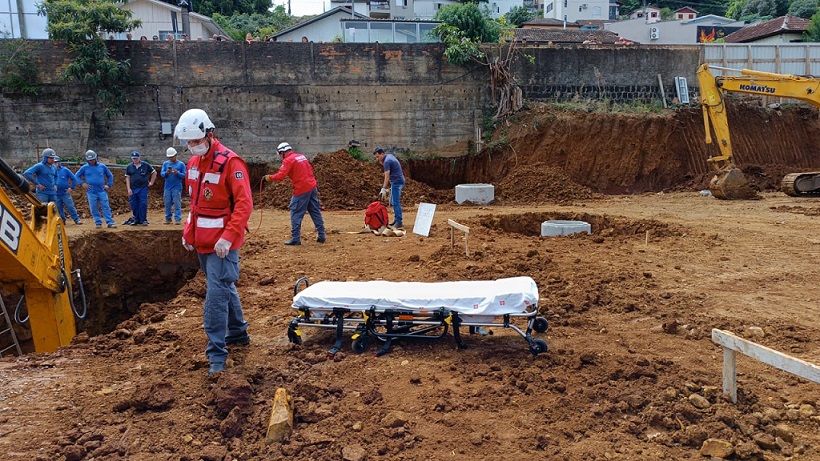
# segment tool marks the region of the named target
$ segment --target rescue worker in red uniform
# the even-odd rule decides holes
[[[289,177],[293,185],[293,194],[289,205],[291,221],[291,239],[285,242],[284,245],[301,245],[301,229],[302,221],[306,211],[310,215],[318,234],[317,243],[326,243],[326,234],[318,194],[317,182],[315,178],[313,169],[308,160],[304,155],[294,152],[288,142],[283,142],[276,148],[282,159],[282,164],[278,172],[265,177],[266,181],[281,181]]]
[[[206,353],[210,364],[208,376],[224,371],[229,345],[247,345],[250,339],[235,283],[239,276],[239,252],[253,207],[252,198],[247,166],[242,158],[220,143],[213,133],[214,125],[202,109],[191,109],[182,114],[174,132],[175,137],[185,142],[192,155],[187,165],[186,184],[190,198],[190,212],[183,231],[182,245],[189,251],[196,250],[201,268],[207,279],[207,289],[203,312],[204,329],[208,338]]]

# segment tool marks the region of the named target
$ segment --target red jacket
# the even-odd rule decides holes
[[[199,253],[213,253],[215,244],[221,237],[232,243],[231,250],[239,249],[244,241],[245,230],[253,208],[251,189],[247,167],[244,160],[213,138],[211,149],[203,156],[192,156],[187,165],[186,183],[190,197],[191,211],[186,222],[183,235],[187,243],[195,247]]]
[[[318,186],[315,178],[313,169],[307,158],[303,155],[291,151],[284,159],[281,167],[278,172],[270,176],[273,180],[280,181],[289,176],[293,184],[293,195],[296,196],[309,192]]]

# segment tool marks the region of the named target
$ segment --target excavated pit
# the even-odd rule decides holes
[[[654,220],[631,220],[605,215],[597,215],[586,213],[576,213],[545,212],[541,213],[532,213],[478,216],[473,222],[478,225],[491,230],[528,236],[541,236],[541,224],[545,221],[554,220],[577,221],[583,221],[591,224],[591,234],[573,234],[571,238],[592,238],[603,236],[646,236],[647,234],[653,238],[661,238],[686,235],[687,231],[677,226]]]
[[[85,319],[77,321],[77,332],[84,331],[92,336],[113,331],[119,323],[132,317],[143,303],[157,303],[176,298],[178,290],[197,273],[198,265],[195,253],[186,251],[180,244],[181,230],[141,231],[84,234],[70,242],[75,268],[81,270],[88,311]],[[79,290],[75,290],[75,302],[80,302]]]

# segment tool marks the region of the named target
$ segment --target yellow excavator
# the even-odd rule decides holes
[[[0,157],[0,179],[5,187],[0,187],[0,285],[6,289],[23,288],[33,339],[35,352],[51,352],[70,343],[76,332],[74,316],[76,312],[71,285],[72,261],[64,226],[54,203],[43,204],[34,194],[28,182]],[[9,191],[23,196],[32,204],[31,215],[28,222],[8,194]],[[15,342],[17,342],[11,325],[7,325]],[[6,323],[10,323],[9,316],[5,315]]]
[[[707,161],[715,172],[709,187],[714,197],[721,199],[743,199],[754,198],[758,195],[749,185],[741,170],[735,166],[724,99],[724,92],[738,92],[766,96],[785,97],[807,102],[820,109],[820,78],[808,76],[799,76],[766,72],[747,69],[736,69],[712,66],[712,68],[740,73],[740,76],[714,76],[707,64],[701,64],[696,73],[700,89],[706,140],[706,144],[712,144],[710,123],[718,140],[718,145],[721,155],[710,157]],[[781,190],[788,195],[798,197],[813,197],[820,196],[820,172],[789,173],[781,180]]]

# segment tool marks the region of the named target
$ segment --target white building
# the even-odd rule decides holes
[[[332,7],[353,7],[354,11],[374,19],[393,19],[404,20],[416,19],[429,20],[434,18],[438,10],[446,6],[460,4],[455,0],[331,0]],[[488,10],[490,17],[498,18],[509,12],[514,7],[524,6],[535,9],[539,0],[488,0],[488,3],[478,3],[479,8]]]
[[[545,0],[544,5],[544,18],[562,20],[560,21],[574,22],[580,20],[605,20],[617,18],[617,3],[614,7],[614,14],[610,0]]]
[[[132,19],[138,19],[142,21],[141,27],[134,29],[131,33],[133,39],[139,39],[142,35],[149,39],[156,35],[160,40],[165,40],[169,34],[176,39],[182,39],[185,29],[186,15],[189,28],[189,40],[196,40],[200,39],[207,40],[215,34],[225,36],[226,32],[209,17],[192,12],[188,13],[179,7],[156,0],[131,0],[120,7],[132,11]],[[127,39],[125,32],[120,34],[114,34],[114,39]]]
[[[37,2],[29,0],[9,0],[0,4],[0,38],[48,39],[47,26],[47,18],[44,16],[38,16],[37,11],[38,11]]]

